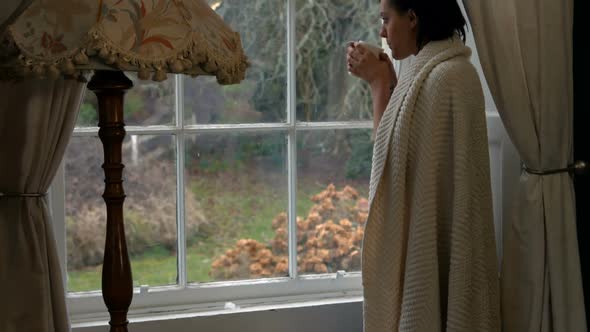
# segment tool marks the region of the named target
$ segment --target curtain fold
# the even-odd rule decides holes
[[[72,132],[85,84],[74,80],[48,80],[36,79],[19,82],[0,82],[0,166],[0,192],[6,195],[0,198],[0,293],[3,299],[0,303],[0,331],[8,332],[19,331],[70,331],[62,276],[46,197],[17,197],[11,194],[46,194],[60,163]]]
[[[479,56],[486,79],[503,122],[526,167],[537,170],[547,170],[563,168],[573,163],[573,81],[572,52],[573,0],[505,0],[499,1],[463,0],[474,35]],[[518,183],[519,194],[509,221],[505,221],[503,238],[502,291],[503,331],[586,331],[586,326],[575,220],[575,201],[572,178],[566,173],[539,176],[523,172]]]

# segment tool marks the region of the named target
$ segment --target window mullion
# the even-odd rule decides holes
[[[175,75],[175,108],[177,127],[179,130],[176,135],[176,143],[177,157],[176,161],[177,171],[177,248],[178,246],[177,260],[178,285],[184,288],[187,284],[186,259],[185,219],[184,171],[184,156],[185,144],[183,126],[184,128],[184,106],[183,83],[183,75]]]
[[[289,223],[288,241],[289,255],[288,259],[289,265],[289,274],[291,278],[297,278],[297,226],[296,222],[297,174],[297,150],[296,111],[296,73],[295,69],[296,63],[296,54],[295,13],[296,13],[295,0],[287,0],[287,84],[287,120],[289,125],[288,142],[288,178],[289,202],[288,209]]]

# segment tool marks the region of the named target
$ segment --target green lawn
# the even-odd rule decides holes
[[[202,205],[206,204],[205,214],[210,223],[195,239],[188,239],[187,254],[187,268],[188,280],[202,282],[211,281],[209,274],[210,266],[213,260],[228,249],[234,246],[236,241],[243,238],[249,238],[265,243],[275,236],[270,224],[278,213],[286,211],[287,205],[286,186],[275,186],[268,182],[264,183],[256,181],[254,177],[242,177],[223,181],[209,177],[203,177],[193,180],[191,188]],[[131,259],[132,268],[135,286],[144,285],[156,286],[176,284],[176,254],[157,246]],[[68,291],[84,291],[101,289],[101,266],[68,272]],[[326,187],[314,182],[299,185],[297,197],[297,216],[306,216],[309,209],[313,204],[309,198]]]

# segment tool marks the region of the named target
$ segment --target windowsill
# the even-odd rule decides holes
[[[301,276],[297,279],[281,278],[220,282],[191,285],[184,288],[180,287],[159,287],[142,290],[138,288],[134,289],[133,301],[130,308],[128,316],[132,319],[149,315],[197,313],[201,314],[225,312],[226,303],[230,302],[236,304],[242,310],[246,308],[273,306],[294,303],[303,303],[335,299],[348,298],[362,295],[362,289],[360,273],[356,272]],[[74,324],[90,322],[104,322],[108,320],[108,313],[100,291],[87,293],[79,293],[68,296],[68,304],[71,320]]]
[[[261,299],[247,300],[223,303],[217,303],[193,307],[178,307],[152,308],[148,311],[143,312],[131,313],[128,316],[130,324],[148,322],[187,319],[223,315],[240,314],[258,312],[285,310],[302,308],[343,304],[358,303],[362,303],[362,292],[353,292],[357,294],[342,294],[344,293],[297,296]],[[95,327],[108,326],[108,319],[107,317],[96,320],[72,320],[72,329]]]

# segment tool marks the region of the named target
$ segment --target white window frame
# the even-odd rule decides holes
[[[305,131],[358,129],[372,129],[372,121],[305,123],[295,121],[294,107],[288,107],[288,123],[221,125],[184,125],[182,110],[182,87],[183,77],[175,77],[176,92],[176,126],[125,127],[128,135],[176,135],[177,161],[177,216],[178,260],[182,263],[178,265],[179,281],[176,286],[136,287],[129,316],[165,311],[176,310],[218,310],[224,308],[226,302],[237,303],[241,308],[261,303],[278,303],[294,300],[300,301],[304,297],[309,300],[339,297],[357,297],[361,295],[360,272],[339,272],[335,274],[313,275],[298,275],[296,263],[296,232],[289,231],[289,277],[201,283],[188,283],[186,276],[186,244],[184,236],[184,176],[182,168],[184,164],[184,136],[197,133],[276,132],[285,133],[288,138],[287,160],[288,159],[289,230],[296,229],[296,192],[297,181],[296,142],[298,133]],[[68,293],[68,304],[74,322],[103,319],[108,317],[100,291]],[[59,251],[62,262],[66,263],[65,236],[65,172],[62,164],[51,189],[51,203],[58,235]],[[98,127],[74,129],[73,137],[98,137]],[[63,276],[67,276],[66,264],[62,265]],[[289,98],[289,105],[294,105],[293,93]]]
[[[246,307],[262,303],[283,303],[287,301],[315,300],[348,297],[355,301],[359,298],[362,292],[360,272],[348,272],[340,271],[334,274],[312,275],[299,275],[297,270],[296,231],[297,143],[298,133],[308,131],[364,129],[372,129],[372,121],[326,122],[300,122],[296,120],[296,82],[295,69],[296,65],[295,28],[295,0],[288,0],[287,43],[287,120],[283,123],[220,124],[188,125],[184,123],[183,81],[188,78],[179,75],[175,75],[175,105],[176,121],[175,125],[141,126],[126,126],[127,135],[172,135],[176,137],[177,161],[177,216],[178,262],[178,284],[173,286],[151,287],[135,287],[133,300],[130,310],[130,317],[165,311],[206,311],[223,309],[228,302]],[[287,143],[289,240],[289,277],[203,283],[188,283],[186,269],[186,244],[184,230],[184,154],[185,136],[198,133],[227,133],[236,133],[255,132],[278,132],[285,133],[288,139]],[[51,205],[63,275],[67,276],[65,221],[65,175],[63,162],[51,188]],[[108,314],[99,289],[99,291],[69,293],[67,300],[73,323],[108,319]],[[98,137],[98,126],[87,128],[75,128],[73,137]]]

